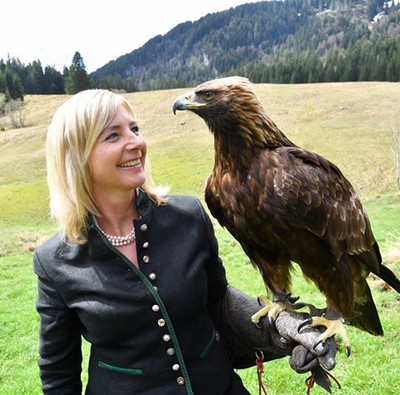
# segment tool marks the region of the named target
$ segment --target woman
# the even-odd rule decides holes
[[[300,349],[312,348],[320,332],[310,329],[307,336],[297,333],[297,327],[304,317],[293,314],[282,313],[275,322],[278,330],[266,320],[264,330],[260,331],[250,323],[250,315],[258,309],[256,301],[228,286],[211,223],[198,199],[181,196],[161,197],[153,187],[146,162],[147,145],[140,132],[133,110],[124,97],[105,90],[88,90],[71,97],[56,112],[48,130],[46,151],[51,212],[60,225],[60,233],[39,247],[34,253],[34,270],[38,277],[39,290],[37,308],[41,319],[40,336],[40,371],[44,394],[81,394],[81,335],[91,344],[88,382],[85,394],[216,394],[249,394],[232,367],[245,367],[255,363],[254,350],[262,350],[266,360],[293,354],[291,360],[293,367],[300,371],[315,369],[319,363],[331,364],[335,348],[331,342],[328,354],[326,347],[319,358],[311,355],[312,364],[305,362],[296,344],[301,343]],[[293,327],[292,334],[287,334],[287,327]],[[325,355],[330,355],[328,363]]]

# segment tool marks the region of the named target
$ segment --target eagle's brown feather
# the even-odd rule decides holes
[[[350,323],[378,336],[383,333],[379,317],[366,280],[367,275],[372,272],[379,276],[383,268],[378,245],[372,233],[370,222],[359,198],[351,184],[334,164],[321,156],[301,148],[292,143],[271,119],[266,114],[249,80],[239,77],[231,77],[206,82],[198,86],[193,93],[185,98],[186,105],[176,104],[176,109],[188,109],[203,118],[214,136],[215,152],[214,168],[206,184],[205,199],[211,213],[239,242],[253,264],[259,268],[266,286],[276,295],[290,292],[290,276],[291,262],[296,262],[301,268],[305,276],[312,280],[326,296],[328,310],[339,313]],[[384,279],[400,293],[400,280],[386,267],[383,272],[390,271]]]

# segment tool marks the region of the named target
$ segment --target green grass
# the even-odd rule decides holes
[[[389,193],[387,194],[379,195],[370,199],[365,199],[364,205],[368,213],[371,220],[373,230],[376,238],[382,246],[389,246],[399,240],[400,236],[400,209],[399,211],[400,194],[396,193]]]
[[[396,271],[400,274],[400,196],[396,190],[395,161],[390,138],[390,128],[397,123],[397,109],[400,104],[400,85],[387,83],[349,83],[345,84],[281,85],[257,85],[257,89],[268,113],[295,143],[324,155],[339,165],[362,196],[383,255]],[[37,364],[38,329],[39,321],[35,310],[36,290],[36,278],[32,271],[32,250],[57,229],[48,219],[48,195],[45,176],[44,143],[46,128],[52,113],[67,98],[63,96],[27,96],[27,127],[20,130],[9,130],[0,133],[0,278],[1,294],[0,319],[0,395],[41,394]],[[172,193],[192,194],[202,198],[204,185],[213,163],[213,140],[202,121],[188,112],[172,116],[171,105],[175,97],[186,90],[167,90],[155,92],[144,92],[126,95],[137,110],[142,131],[147,140],[154,178],[159,184],[170,186]],[[333,387],[334,394],[397,394],[400,387],[400,297],[395,292],[380,289],[371,281],[372,290],[385,332],[385,337],[374,337],[349,327],[349,333],[352,345],[352,356],[346,359],[344,350],[340,347],[334,374],[343,386],[341,391]],[[254,296],[265,290],[258,273],[250,264],[236,241],[215,223],[216,234],[220,244],[220,252],[231,284]],[[264,382],[269,395],[305,393],[304,381],[307,375],[299,375],[290,370],[286,358],[265,364]],[[294,274],[293,293],[322,306],[324,299],[311,284],[305,282],[297,270]],[[256,368],[251,368],[239,372],[252,395],[258,394]],[[311,394],[326,394],[321,388],[316,387]],[[0,124],[8,123],[0,118]]]
[[[2,330],[0,332],[0,394],[39,394],[37,360],[38,326],[38,321],[34,306],[36,295],[36,282],[31,267],[31,254],[27,253],[8,254],[0,259],[0,285],[2,292],[2,302],[0,321]]]

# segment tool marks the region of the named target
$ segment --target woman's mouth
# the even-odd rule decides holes
[[[132,160],[125,162],[122,163],[117,166],[117,167],[121,167],[123,168],[136,166],[140,164],[140,159],[135,159],[137,160]]]

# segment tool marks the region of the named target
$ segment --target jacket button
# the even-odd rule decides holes
[[[168,348],[167,351],[167,355],[171,356],[175,355],[175,349],[173,348]]]
[[[158,322],[157,321],[159,327],[164,327],[166,323],[164,319],[159,319]]]
[[[180,385],[184,385],[185,381],[183,377],[178,377],[177,380],[177,384]]]
[[[142,224],[140,228],[140,229],[142,232],[146,232],[148,228],[147,225],[148,224]]]
[[[149,242],[144,242],[143,244],[143,248],[146,249],[149,247]]]
[[[161,308],[157,305],[153,305],[152,307],[152,311],[154,312],[158,312],[160,309]]]
[[[149,256],[145,255],[144,257],[143,255],[143,262],[147,264],[151,261],[150,260]]]
[[[154,281],[156,278],[156,274],[154,273],[150,273],[149,276],[150,280]]]
[[[164,336],[163,334],[163,339],[165,342],[169,342],[171,340],[171,336],[169,334],[165,334]]]
[[[172,370],[177,371],[180,369],[180,365],[179,364],[175,364],[172,366]]]

